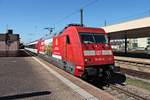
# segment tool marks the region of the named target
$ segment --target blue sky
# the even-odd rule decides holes
[[[6,32],[7,27],[13,29],[15,33],[19,33],[23,42],[29,42],[44,36],[49,32],[43,28],[48,27],[55,27],[54,33],[55,32],[57,32],[63,29],[67,24],[72,23],[78,23],[80,22],[80,18],[79,9],[83,7],[91,2],[96,2],[91,5],[84,8],[84,24],[87,26],[95,27],[99,27],[104,26],[105,19],[107,23],[108,24],[117,23],[123,21],[136,18],[137,16],[141,16],[148,15],[148,10],[150,10],[150,0],[0,0],[0,33],[2,33]],[[65,19],[66,16],[71,16],[66,18]]]

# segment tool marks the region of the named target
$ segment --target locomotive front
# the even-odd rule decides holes
[[[110,79],[112,74],[113,74],[114,70],[114,58],[111,46],[109,42],[108,36],[107,35],[103,29],[95,28],[88,28],[90,29],[85,29],[86,31],[85,33],[84,29],[80,32],[79,30],[79,35],[82,48],[84,65],[84,72],[83,77],[85,77],[89,78],[94,76],[95,77],[101,77],[106,79]]]

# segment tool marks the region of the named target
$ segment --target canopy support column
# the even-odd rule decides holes
[[[124,36],[125,42],[125,54],[127,54],[127,35]]]

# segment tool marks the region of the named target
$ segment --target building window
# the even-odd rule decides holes
[[[150,36],[147,40],[147,44],[150,45]]]

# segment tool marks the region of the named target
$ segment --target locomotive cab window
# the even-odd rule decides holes
[[[94,38],[96,43],[105,43],[103,44],[108,43],[108,39],[106,35],[102,34],[93,34]]]
[[[80,36],[82,43],[88,44],[89,43],[94,43],[94,39],[92,35],[93,34],[85,33],[80,33]]]
[[[107,44],[108,43],[108,39],[106,35],[104,34],[90,33],[80,33],[80,38],[82,43],[86,44],[95,43],[102,43]]]
[[[70,39],[68,35],[66,37],[66,44],[70,44]]]

